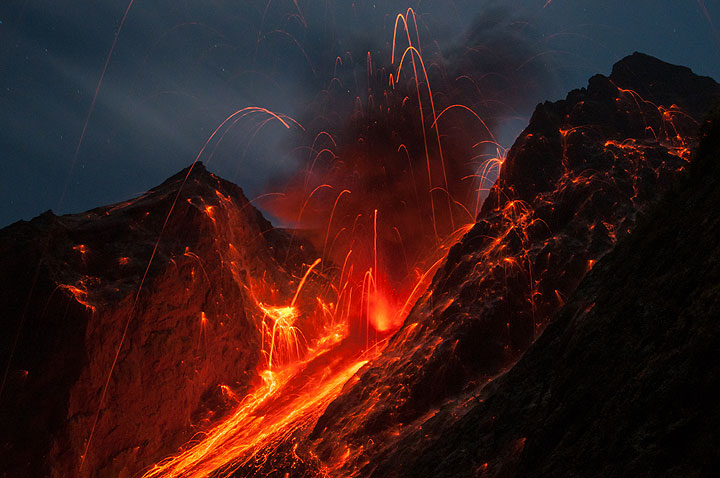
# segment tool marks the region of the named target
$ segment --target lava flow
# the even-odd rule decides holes
[[[241,401],[229,416],[184,447],[182,451],[150,468],[145,477],[229,476],[248,466],[257,469],[280,447],[295,442],[289,470],[303,462],[295,451],[322,413],[356,371],[381,352],[389,336],[398,329],[415,301],[424,291],[449,248],[472,227],[483,194],[503,163],[501,157],[486,158],[469,151],[495,140],[479,115],[466,105],[451,104],[438,111],[425,63],[420,53],[418,29],[413,9],[397,16],[391,50],[392,68],[375,70],[368,53],[367,72],[371,88],[382,92],[383,102],[376,105],[371,94],[365,106],[356,108],[352,119],[341,132],[322,131],[314,137],[304,173],[286,182],[283,194],[269,194],[260,199],[262,206],[293,227],[292,241],[309,240],[323,255],[307,267],[290,304],[273,304],[262,298],[273,284],[250,278],[265,360],[259,374],[263,381]],[[453,143],[452,150],[482,164],[480,174],[474,174],[474,161],[446,161],[441,131],[454,109],[467,111],[480,125],[470,147],[467,139]],[[299,308],[297,297],[305,283],[321,277],[328,281],[312,310]],[[341,461],[315,465],[325,474],[342,465]],[[228,118],[214,134],[223,137],[222,127],[236,118]],[[282,116],[263,110],[288,126]],[[305,448],[303,455],[312,456]]]

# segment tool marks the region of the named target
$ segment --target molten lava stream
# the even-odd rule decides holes
[[[312,425],[340,391],[342,387],[371,357],[372,353],[361,353],[358,349],[341,342],[345,334],[344,326],[336,325],[308,352],[305,359],[273,371],[268,369],[262,373],[264,383],[246,397],[231,416],[216,426],[203,437],[176,456],[171,457],[156,465],[145,474],[143,478],[158,477],[186,477],[227,476],[251,460],[262,450],[273,450],[293,434]]]
[[[470,112],[485,126],[480,139],[493,136],[480,116],[468,107],[453,103],[437,115],[427,70],[421,56],[414,11],[410,8],[407,13],[396,17],[391,60],[393,67],[388,79],[386,118],[381,120],[388,130],[418,128],[408,137],[418,144],[410,149],[419,167],[413,168],[411,153],[404,144],[377,152],[358,147],[368,142],[351,140],[336,141],[329,132],[320,132],[313,141],[307,170],[280,187],[284,192],[271,194],[273,200],[260,206],[293,228],[290,246],[299,234],[321,252],[323,264],[313,271],[326,280],[323,292],[315,291],[320,310],[299,312],[298,293],[320,258],[309,267],[290,306],[270,306],[263,300],[265,284],[253,284],[249,290],[263,319],[259,321],[266,364],[260,375],[264,382],[242,400],[235,412],[177,454],[153,466],[143,477],[226,477],[243,468],[255,468],[271,461],[276,450],[303,442],[329,404],[340,394],[344,384],[366,363],[378,356],[388,339],[402,325],[411,307],[423,292],[451,246],[473,226],[481,195],[493,168],[499,170],[503,159],[495,158],[473,174],[462,167],[449,168],[445,162],[438,121],[447,111]],[[393,122],[407,118],[404,106],[410,97],[417,117],[401,128]],[[318,464],[324,473],[335,474],[344,464],[347,455],[338,462]],[[319,337],[303,355],[305,333]],[[402,22],[407,48],[395,44]],[[409,77],[406,84],[400,81],[404,71]],[[396,46],[401,53],[395,66]],[[369,114],[365,121],[377,124]],[[479,179],[477,190],[470,184]],[[234,116],[248,114],[243,109]],[[324,333],[316,333],[327,323]],[[292,459],[299,460],[293,448]],[[308,327],[301,331],[300,322]]]
[[[440,263],[447,246],[468,230],[467,226],[458,230],[438,252],[440,258],[418,278],[403,304],[396,307],[374,287],[376,279],[370,270],[363,275],[367,280],[344,287],[365,289],[365,293],[356,294],[357,299],[348,301],[350,308],[364,311],[362,338],[348,329],[359,317],[342,317],[342,310],[326,327],[320,337],[299,359],[300,341],[295,323],[299,314],[295,305],[298,295],[310,273],[321,260],[315,261],[307,270],[290,305],[282,307],[271,307],[256,300],[257,307],[263,314],[261,325],[266,367],[260,374],[264,382],[246,396],[231,415],[189,444],[185,449],[155,465],[145,473],[144,478],[227,476],[254,460],[262,462],[279,447],[305,437],[332,400],[338,396],[343,386],[365,364],[378,356],[387,340],[369,339],[368,332],[372,327],[385,338],[396,328],[397,317],[404,316]],[[383,330],[388,323],[394,324],[390,330]]]

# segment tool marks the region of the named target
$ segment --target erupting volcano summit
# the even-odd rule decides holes
[[[720,411],[713,392],[718,386],[720,248],[718,115],[706,119],[720,92],[717,82],[637,52],[617,63],[609,76],[598,75],[559,102],[541,104],[505,158],[494,158],[498,176],[476,217],[431,179],[447,172],[427,159],[431,187],[429,207],[416,208],[436,237],[410,237],[401,213],[418,193],[410,187],[382,191],[384,204],[397,199],[396,209],[373,207],[374,188],[352,187],[354,176],[338,166],[318,179],[322,167],[307,176],[322,182],[298,201],[299,179],[285,195],[261,203],[278,215],[300,219],[305,212],[328,222],[301,229],[275,229],[235,185],[214,175],[199,161],[135,200],[60,217],[49,211],[28,222],[20,221],[0,231],[1,386],[0,391],[0,477],[218,477],[661,476],[710,476],[720,465]],[[386,164],[384,179],[409,172],[402,166]],[[471,216],[468,225],[454,224],[460,208]],[[369,126],[362,141],[381,141]],[[439,238],[438,226],[455,232]]]

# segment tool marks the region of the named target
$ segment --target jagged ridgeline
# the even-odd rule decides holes
[[[313,435],[318,456],[329,461],[342,459],[344,470],[359,471],[360,476],[413,476],[420,468],[407,475],[395,470],[398,464],[424,443],[439,439],[440,430],[452,429],[456,420],[470,409],[483,386],[507,370],[520,358],[555,314],[560,313],[585,275],[619,242],[633,232],[641,215],[679,182],[690,164],[702,119],[720,92],[717,82],[637,52],[615,64],[611,76],[592,76],[587,88],[570,92],[565,100],[538,105],[529,124],[509,152],[498,179],[472,230],[451,250],[425,295],[420,299],[380,357],[364,368],[319,420]],[[542,374],[555,374],[554,368],[572,365],[560,355],[556,363]]]
[[[720,329],[717,318],[720,307],[720,211],[720,110],[703,127],[703,142],[693,155],[689,171],[681,176],[659,202],[649,206],[631,233],[596,265],[557,314],[538,341],[507,374],[481,391],[465,416],[450,427],[432,423],[425,431],[432,439],[411,436],[384,456],[372,476],[464,477],[475,476],[588,476],[707,477],[715,475],[719,463],[720,413],[715,394],[720,385]]]

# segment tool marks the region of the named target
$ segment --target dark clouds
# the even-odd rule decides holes
[[[300,117],[307,116],[305,107],[328,87],[336,56],[350,55],[361,65],[365,50],[386,51],[396,13],[406,9],[408,2],[279,1],[135,1],[113,54],[78,160],[70,174],[73,155],[106,56],[127,3],[43,0],[6,0],[0,7],[0,155],[3,173],[0,182],[0,225],[31,217],[50,207],[57,210],[64,190],[66,195],[59,212],[74,212],[126,198],[144,191],[191,162],[213,129],[233,111],[255,105]],[[537,101],[562,95],[568,88],[582,86],[589,75],[608,71],[613,62],[637,49],[671,62],[688,65],[701,74],[720,76],[719,37],[697,1],[554,1],[543,9],[544,0],[502,2],[515,25],[512,35],[531,40],[538,53],[516,72],[520,76],[539,71],[547,75],[533,97],[524,98],[526,105],[516,105],[520,115],[526,115]],[[248,119],[227,135],[212,160],[209,168],[239,183],[253,195],[273,172],[288,165],[297,137],[277,124],[270,124],[252,137],[257,124]],[[418,9],[423,44],[443,49],[449,57],[479,14],[497,13],[494,2],[440,0],[436,2],[409,2]],[[476,20],[474,32],[487,39],[487,29],[503,33],[496,25]],[[707,4],[710,20],[720,18],[720,6]],[[492,49],[504,43],[495,34]],[[519,119],[506,136],[523,125]]]

